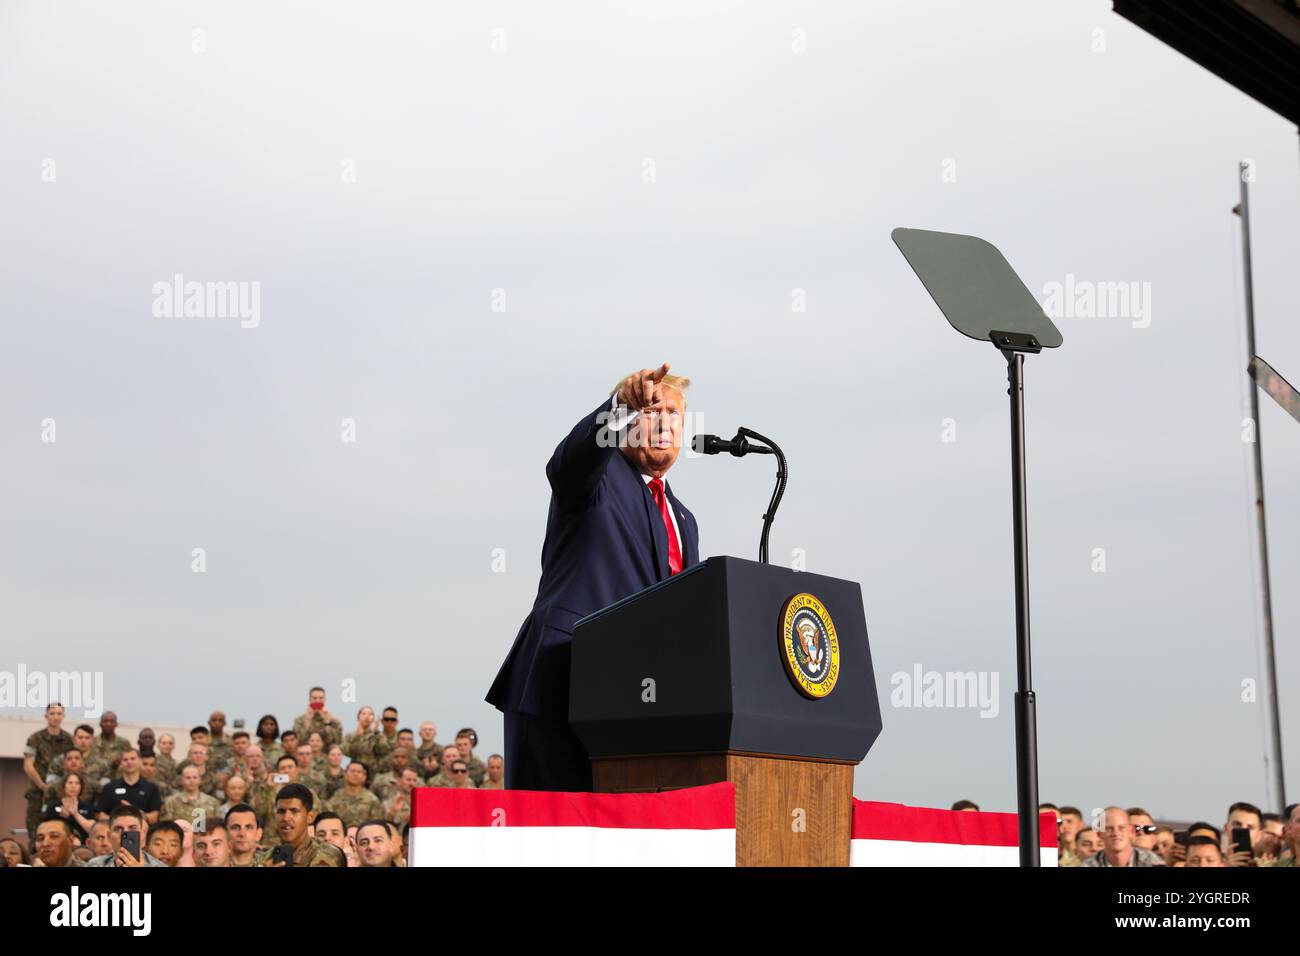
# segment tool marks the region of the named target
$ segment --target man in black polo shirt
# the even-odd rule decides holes
[[[95,804],[95,810],[99,819],[106,820],[115,808],[124,804],[134,807],[142,812],[147,823],[151,825],[157,822],[161,805],[161,794],[157,785],[141,777],[141,760],[139,752],[133,748],[129,748],[121,754],[120,765],[121,776],[104,787]]]

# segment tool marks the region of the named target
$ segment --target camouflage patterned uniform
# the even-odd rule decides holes
[[[383,804],[374,793],[364,789],[354,795],[344,789],[339,791],[326,802],[325,808],[338,814],[343,820],[346,827],[360,824],[368,819],[384,817]]]
[[[505,790],[504,777],[500,782],[494,783],[489,779],[485,778],[482,784],[478,785],[477,789],[490,790]]]
[[[395,770],[380,774],[374,778],[370,788],[381,800],[386,802],[397,790],[398,775]]]
[[[423,764],[424,757],[432,757],[435,764],[440,767],[441,756],[445,746],[436,742],[427,747],[422,744],[413,752],[409,765],[419,774],[422,779],[433,776],[437,771],[427,773]]]
[[[209,746],[209,765],[222,770],[228,768],[235,756],[233,743],[223,735],[222,738],[213,740]]]
[[[385,734],[381,733],[380,736],[387,748],[383,755],[379,757],[377,765],[371,765],[372,772],[388,772],[392,770],[391,757],[392,751],[398,747],[397,734],[395,733],[390,737]]]
[[[346,858],[340,848],[311,835],[293,854],[293,866],[298,867],[346,867]],[[269,852],[253,865],[264,867],[272,865],[271,855]]]
[[[375,775],[379,772],[379,764],[386,759],[392,748],[386,737],[379,733],[370,731],[365,733],[350,733],[345,737],[341,749],[350,760],[364,762]]]
[[[202,771],[198,790],[213,797],[219,788],[220,781],[218,775],[219,771],[213,767],[210,757]],[[188,766],[195,765],[187,758],[178,764],[176,770],[176,778],[179,779],[180,773]]]
[[[74,747],[72,736],[62,729],[55,735],[48,734],[48,728],[43,728],[28,737],[23,753],[24,758],[33,756],[35,771],[42,779],[46,779],[53,759]],[[26,798],[27,804],[26,823],[29,842],[34,843],[36,828],[40,820],[44,798],[43,788],[35,785],[29,778],[27,782]]]
[[[101,735],[96,736],[92,743],[89,756],[99,757],[108,763],[112,773],[116,774],[122,753],[129,749],[134,749],[128,741],[120,735],[115,734],[111,741],[107,740]]]
[[[156,763],[158,771],[155,781],[161,789],[165,785],[169,788],[174,786],[177,770],[174,758],[155,749]]]
[[[299,769],[299,782],[311,789],[318,799],[325,794],[327,785],[323,774],[319,773],[314,769],[306,771]]]
[[[384,817],[398,826],[403,826],[409,822],[411,810],[412,795],[397,791],[384,802]]]
[[[270,856],[270,850],[260,844],[253,852],[253,857],[251,862],[247,864],[243,864],[235,863],[232,856],[230,865],[237,868],[254,867],[265,865],[262,861]],[[278,843],[278,837],[276,842]]]
[[[337,717],[333,717],[327,720],[317,711],[312,711],[308,719],[301,715],[295,718],[293,725],[293,729],[302,745],[306,746],[312,732],[320,733],[326,749],[343,739],[343,733],[341,721]]]
[[[192,798],[183,792],[173,794],[164,804],[159,819],[164,821],[182,819],[193,824],[198,818],[194,811],[202,811],[205,815],[205,819],[219,819],[220,805],[214,797],[201,791]]]
[[[111,779],[107,762],[101,758],[83,755],[86,766],[83,772],[89,782],[92,796],[98,796],[102,789]],[[60,781],[64,775],[64,754],[59,754],[51,760],[46,778],[46,785]]]
[[[487,775],[486,767],[483,761],[476,756],[471,756],[467,762],[468,774],[475,787],[481,787]]]
[[[337,775],[331,776],[327,771],[324,775],[325,785],[324,794],[327,800],[340,790],[345,786],[345,773],[341,770]]]
[[[454,783],[440,770],[438,774],[428,780],[426,786],[432,787],[455,788],[456,784]],[[468,786],[463,789],[478,789],[471,778]]]

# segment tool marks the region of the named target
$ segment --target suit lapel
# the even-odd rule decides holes
[[[668,561],[668,541],[663,519],[654,501],[654,497],[637,467],[624,455],[619,455],[628,466],[627,473],[636,487],[632,492],[641,495],[653,548],[657,582],[665,580],[670,576]]]

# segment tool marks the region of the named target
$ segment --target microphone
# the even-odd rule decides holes
[[[759,557],[760,563],[768,564],[770,530],[787,482],[788,473],[784,454],[774,442],[759,433],[742,426],[734,438],[727,440],[715,435],[697,434],[692,438],[692,448],[697,454],[714,455],[726,452],[736,457],[742,457],[748,454],[770,454],[776,456],[778,465],[775,488],[767,510],[763,516],[763,525],[760,538]],[[754,438],[756,443],[750,443],[749,438]]]
[[[773,454],[773,449],[760,445],[750,443],[745,434],[745,430],[741,429],[733,439],[724,439],[717,435],[705,434],[698,434],[693,437],[692,448],[696,453],[710,455],[729,453],[736,457],[742,457],[750,453],[765,454]]]

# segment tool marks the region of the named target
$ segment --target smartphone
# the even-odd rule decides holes
[[[1250,853],[1252,849],[1250,831],[1248,828],[1233,827],[1232,832],[1232,837],[1235,851]]]
[[[120,845],[127,850],[129,854],[137,860],[142,859],[141,852],[141,835],[140,831],[132,830],[122,831]]]
[[[1177,845],[1185,847],[1187,846],[1189,838],[1189,831],[1185,830],[1174,831],[1173,837],[1174,841]]]
[[[278,784],[285,784],[289,782],[289,775],[281,773],[272,774],[272,782]]]
[[[273,849],[272,856],[272,862],[280,862],[289,867],[293,866],[293,848],[286,844],[279,844]]]

